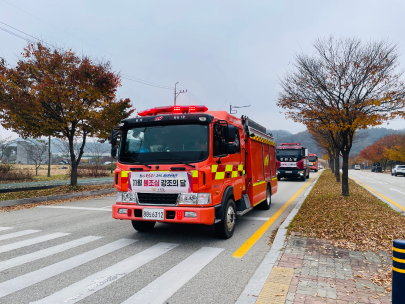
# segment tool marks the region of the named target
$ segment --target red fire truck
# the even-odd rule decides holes
[[[213,225],[218,236],[222,238],[230,238],[233,234],[237,216],[242,216],[255,207],[266,210],[270,208],[271,198],[277,191],[277,182],[274,139],[266,133],[266,129],[245,116],[240,119],[223,111],[210,111],[204,106],[168,106],[154,108],[140,112],[138,117],[122,120],[118,128],[114,128],[111,140],[112,148],[111,155],[116,158],[118,149],[117,168],[114,172],[114,182],[117,189],[117,201],[113,208],[112,214],[113,218],[132,221],[134,229],[141,232],[151,231],[157,222]]]
[[[308,149],[306,149],[299,143],[282,143],[276,148],[277,168],[277,176],[278,180],[284,177],[300,177],[303,182],[309,177],[310,172],[310,168],[308,158]]]
[[[310,170],[315,170],[313,171],[318,172],[319,165],[318,158],[316,154],[309,154],[309,160]]]

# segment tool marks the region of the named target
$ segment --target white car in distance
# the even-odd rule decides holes
[[[405,165],[396,165],[392,170],[391,175],[395,175],[396,176],[401,175],[405,176]]]

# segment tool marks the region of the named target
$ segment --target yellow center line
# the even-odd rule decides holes
[[[274,222],[283,212],[305,188],[319,173],[319,172],[309,181],[292,197],[267,221],[236,251],[234,252],[233,257],[236,258],[242,258],[267,230]]]
[[[375,193],[386,200],[393,204],[404,211],[405,211],[405,208],[398,204],[381,194],[371,188],[360,182],[352,177],[349,177],[353,180],[360,184],[364,187]]]

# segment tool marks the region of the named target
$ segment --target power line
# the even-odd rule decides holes
[[[126,74],[121,74],[124,76],[120,76],[123,78],[131,81],[150,86],[163,89],[168,89],[172,90],[174,88],[154,83],[131,76]],[[26,37],[20,35],[14,32],[4,28],[0,26],[0,30],[2,30],[14,36],[24,40],[30,43],[34,42],[30,39]],[[5,23],[0,21],[0,23],[5,25],[15,30],[36,40],[40,41],[53,47],[56,48],[56,47],[44,41],[26,33],[11,26]]]
[[[50,44],[46,42],[45,41],[33,36],[26,33],[5,23],[0,21],[0,23],[5,25],[10,28],[19,32],[34,39],[35,40],[37,40],[43,42],[45,44],[47,44],[55,48],[56,50],[56,47],[51,44]],[[30,42],[32,42],[32,40],[27,40]],[[12,34],[14,33],[8,32]],[[22,38],[26,40],[28,39]]]
[[[21,36],[17,34],[2,27],[0,27],[1,30],[19,38],[24,40],[28,42],[32,42],[32,41],[25,37]]]

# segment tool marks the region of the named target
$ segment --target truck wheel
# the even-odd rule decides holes
[[[315,168],[315,172],[318,172],[317,168],[316,170]]]
[[[147,232],[151,231],[154,227],[156,223],[157,222],[145,221],[131,221],[132,223],[133,228],[139,232]]]
[[[225,206],[224,211],[223,217],[222,221],[214,225],[216,236],[223,239],[227,239],[231,238],[234,232],[235,225],[236,221],[236,209],[234,201],[232,198],[229,198]]]
[[[301,181],[305,181],[306,179],[306,177],[305,176],[301,176]]]
[[[269,210],[271,206],[271,193],[269,185],[267,185],[266,195],[266,199],[256,206],[259,207],[256,209],[265,210]]]

